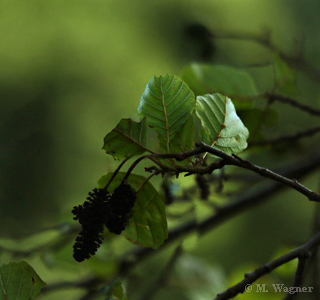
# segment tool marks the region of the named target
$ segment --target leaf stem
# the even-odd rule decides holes
[[[103,189],[106,190],[107,190],[109,186],[118,173],[122,167],[129,159],[130,158],[126,158],[126,159],[121,162],[121,163],[114,172],[111,177],[109,181]]]

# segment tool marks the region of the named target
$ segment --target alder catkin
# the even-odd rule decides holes
[[[111,233],[120,234],[126,227],[129,223],[130,213],[135,203],[136,195],[134,191],[128,183],[121,183],[114,191],[112,195],[109,194],[107,190],[95,188],[89,195],[83,205],[75,206],[71,212],[75,215],[74,220],[78,220],[82,227],[73,247],[74,251],[73,257],[79,262],[89,258],[96,253],[102,242],[103,237],[104,225],[106,226]]]

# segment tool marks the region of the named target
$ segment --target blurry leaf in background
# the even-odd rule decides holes
[[[196,96],[207,94],[219,93],[239,100],[239,107],[251,107],[253,102],[244,98],[256,96],[258,92],[254,81],[250,74],[244,70],[229,66],[192,63],[182,70],[181,77],[194,92]]]
[[[168,152],[170,142],[192,113],[195,107],[195,97],[193,93],[189,88],[187,84],[174,75],[165,75],[167,76],[154,77],[148,84],[144,93],[141,98],[138,110],[140,118],[147,117],[147,125],[149,126],[159,133],[166,140]]]
[[[118,278],[109,285],[105,287],[100,289],[103,293],[107,297],[106,300],[127,300],[127,298],[122,282],[120,278]]]
[[[178,259],[175,267],[175,271],[171,279],[171,284],[174,286],[180,286],[183,290],[186,296],[191,300],[197,299],[198,300],[205,300],[210,299],[220,291],[224,289],[226,282],[225,274],[223,272],[220,268],[211,266],[205,261],[195,256],[188,254],[182,254]]]
[[[238,113],[239,116],[248,129],[250,133],[250,140],[260,140],[264,139],[264,134],[267,129],[274,127],[278,123],[279,119],[279,115],[277,111],[271,108],[265,109],[254,108],[250,109],[239,110]]]
[[[239,117],[237,116],[235,108],[232,102],[228,97],[218,94],[210,95],[208,94],[204,96],[197,96],[196,114],[200,118],[202,125],[200,132],[200,137],[201,141],[211,146],[223,151],[228,154],[239,153],[247,147],[247,143],[246,141],[249,135],[249,131],[244,125]]]
[[[28,263],[24,261],[17,262],[11,262],[8,264],[3,264],[0,268],[0,299],[3,300],[17,299],[22,300],[31,300],[35,299],[40,292],[42,288],[46,285],[34,270]]]
[[[130,158],[134,156],[143,154],[146,150],[146,135],[147,129],[146,124],[146,120],[144,117],[141,122],[138,123],[133,121],[130,119],[122,119],[116,127],[109,133],[105,136],[104,141],[103,149],[106,150],[106,153],[112,155],[116,159],[122,160],[128,158]]]
[[[130,174],[128,181],[132,188],[137,192],[135,205],[132,210],[132,216],[130,219],[130,224],[122,233],[128,240],[137,245],[144,247],[151,247],[155,249],[162,245],[164,241],[168,236],[168,232],[164,201],[160,195],[150,182],[146,182],[146,178],[142,176],[134,174]],[[121,182],[126,173],[120,171],[109,186],[109,192],[113,191]],[[105,186],[110,179],[113,173],[109,173],[101,177],[98,182],[98,187],[101,188]]]
[[[274,61],[275,83],[275,89],[280,92],[291,95],[295,96],[299,94],[299,92],[296,81],[297,71],[293,69],[282,59],[278,53],[274,53]]]

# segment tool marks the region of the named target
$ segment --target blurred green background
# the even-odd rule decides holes
[[[202,40],[186,35],[186,28],[192,24],[200,23],[213,32],[241,32],[260,35],[266,30],[270,30],[274,44],[285,53],[292,54],[300,47],[309,63],[320,68],[319,49],[320,44],[319,19],[320,3],[316,1],[231,0],[123,1],[9,1],[3,0],[0,4],[0,165],[0,197],[0,240],[8,244],[8,238],[21,239],[46,228],[65,222],[72,222],[71,208],[84,201],[88,191],[92,189],[101,175],[114,170],[117,163],[102,150],[103,137],[123,118],[137,119],[137,109],[139,101],[147,83],[152,77],[172,73],[178,75],[186,64],[200,60],[204,45]],[[237,218],[201,239],[191,240],[193,256],[204,259],[208,265],[224,269],[218,274],[231,273],[238,261],[239,275],[271,259],[274,251],[284,240],[306,241],[311,230],[313,205],[294,192],[280,195],[268,204]],[[251,41],[211,39],[212,56],[206,60],[211,63],[232,65],[247,68],[254,65],[268,65],[272,58],[270,51]],[[33,258],[35,268],[44,281],[75,278],[79,279],[88,274],[88,264],[78,266],[72,259],[71,244],[59,259],[55,258],[51,269],[43,265],[40,258]],[[304,103],[318,106],[320,85],[301,73],[298,77],[298,86],[301,92],[300,98]],[[288,107],[279,106],[281,120],[288,130],[294,132],[317,122],[307,116],[297,119],[290,113],[286,115]],[[162,260],[156,259],[146,269],[138,270],[137,274],[150,274],[163,267]],[[164,292],[156,299],[188,299],[173,287],[169,293]],[[258,87],[262,90],[270,86],[270,79],[261,75],[256,78]],[[318,179],[312,175],[305,183],[311,188],[318,189]],[[268,157],[255,157],[265,168],[269,166]],[[1,259],[2,263],[15,258],[3,252]],[[142,281],[137,283],[142,289],[148,285],[148,280]],[[43,299],[57,299],[57,293],[53,296],[46,294]],[[303,150],[290,158],[294,160],[304,154]],[[77,293],[68,295],[66,299],[78,299]],[[168,251],[162,254],[164,263],[169,258]],[[291,199],[290,208],[282,199]],[[250,266],[245,271],[241,270],[242,265]],[[136,291],[132,299],[140,299]],[[45,236],[37,236],[41,241],[45,240]],[[130,247],[124,242],[123,247]]]

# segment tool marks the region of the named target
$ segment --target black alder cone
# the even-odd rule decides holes
[[[126,183],[121,183],[114,191],[112,195],[109,194],[107,190],[95,188],[89,195],[83,205],[75,206],[71,212],[75,215],[74,220],[78,220],[82,227],[82,229],[79,234],[73,247],[74,251],[73,257],[79,262],[89,258],[94,255],[102,242],[103,236],[104,225],[108,228],[111,233],[120,234],[126,227],[129,223],[130,214],[135,202],[136,196],[130,185]]]
[[[126,227],[129,223],[130,213],[135,203],[136,196],[129,184],[122,184],[117,187],[114,191],[110,200],[108,203],[108,217],[105,224],[111,233],[120,234]]]

